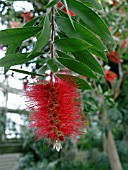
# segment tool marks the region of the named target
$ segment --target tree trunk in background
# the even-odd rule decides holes
[[[123,170],[120,159],[118,153],[114,139],[111,129],[110,128],[106,134],[104,131],[103,136],[103,143],[104,151],[107,153],[111,169],[112,170]],[[108,108],[104,106],[102,112],[103,119],[102,117],[103,124],[105,128],[109,126],[109,120],[107,114],[107,109],[105,108]]]
[[[107,135],[105,133],[103,134],[104,148],[106,151],[109,159],[110,165],[112,170],[123,170],[122,167],[119,156],[117,150],[113,136],[112,132],[111,131],[110,129]]]

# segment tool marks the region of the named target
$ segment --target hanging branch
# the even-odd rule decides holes
[[[52,24],[51,35],[51,59],[55,58],[54,57],[54,34],[55,30],[54,23],[54,5],[51,10],[52,17],[51,26]],[[51,70],[50,76],[50,80],[52,84],[53,78],[53,72]]]

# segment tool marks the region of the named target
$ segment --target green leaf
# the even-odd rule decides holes
[[[41,27],[43,27],[45,22],[45,16],[42,16],[41,20],[38,26]]]
[[[60,57],[70,59],[74,59],[69,55],[68,55],[61,51],[57,50],[56,51],[57,55]]]
[[[66,81],[69,82],[71,81],[69,80],[73,80],[78,86],[78,87],[84,91],[85,90],[89,90],[93,88],[87,83],[88,82],[78,77],[70,75],[62,74],[55,74],[55,75],[66,82]]]
[[[16,69],[10,69],[10,70],[20,73],[30,75],[39,76],[43,76],[45,75],[34,73],[35,72],[30,72],[22,70]]]
[[[110,42],[115,43],[107,26],[103,20],[92,10],[88,7],[82,3],[78,1],[72,0],[67,0],[68,5],[71,10],[75,13],[76,13],[77,16],[80,17],[81,20],[85,23],[86,27],[98,35],[105,40]]]
[[[58,31],[57,33],[60,39],[61,38],[62,40],[62,38],[66,38],[67,36],[62,32]]]
[[[40,27],[28,27],[24,28],[18,28],[8,29],[0,31],[0,44],[5,44],[10,45],[18,43],[16,42],[20,42],[24,41],[24,40],[29,38],[35,35],[40,31],[41,31],[42,28]]]
[[[80,0],[81,2],[88,6],[92,8],[94,8],[98,10],[102,10],[103,9],[102,6],[98,1],[99,0]]]
[[[74,56],[76,60],[77,60],[86,65],[92,70],[100,74],[104,75],[103,69],[102,68],[97,60],[86,50],[82,51],[73,53]],[[61,51],[57,50],[56,49],[56,53],[57,53],[59,57],[70,59],[74,59],[69,55],[68,55]]]
[[[53,6],[59,2],[61,0],[52,0],[51,3],[50,1],[46,7],[47,8],[49,8]]]
[[[93,73],[89,67],[83,64],[78,61],[72,60],[74,59],[60,58],[56,58],[60,63],[69,69],[81,75],[86,76],[90,78],[94,78],[97,79],[97,78],[94,73]]]
[[[8,67],[16,65],[23,64],[35,58],[36,57],[41,55],[43,53],[40,52],[36,52],[38,53],[33,53],[32,55],[28,57],[28,55],[31,53],[21,53],[13,54],[9,54],[6,56],[0,59],[0,67]]]
[[[63,0],[64,2],[65,7],[70,21],[73,28],[75,31],[75,29],[73,21],[69,12],[69,10],[66,0]]]
[[[68,15],[63,12],[63,11],[58,8],[57,11],[60,16],[66,18],[68,18]]]
[[[17,52],[16,51],[19,45],[20,47],[21,43],[19,42],[15,44],[10,44],[7,49],[6,54],[5,58],[6,56],[7,58],[9,54],[13,54]],[[4,74],[8,73],[6,72],[11,68],[9,67],[4,67]]]
[[[127,61],[128,57],[128,53],[125,53],[124,55],[124,59],[126,59]]]
[[[69,20],[69,19],[62,17],[56,17],[56,21],[62,31],[70,37],[72,38],[74,37],[82,39],[86,41],[90,44],[96,49],[102,51],[102,50],[106,50],[106,48],[102,42],[95,36],[95,34],[85,27],[74,21],[74,23],[75,31],[73,28]]]
[[[19,41],[13,44],[8,45],[7,52],[6,51],[6,56],[7,58],[8,54],[12,54],[16,53],[17,48],[22,44],[22,40],[20,41]],[[24,25],[23,28],[26,27],[32,27],[37,21],[40,17],[37,17],[33,19],[29,22]],[[6,75],[6,73],[10,68],[11,67],[6,68],[5,66],[4,68],[4,72]]]
[[[77,38],[65,38],[57,40],[55,42],[56,47],[63,51],[68,52],[72,52],[81,51],[86,49],[90,47],[91,47],[91,45],[85,41]]]
[[[89,49],[89,50],[91,53],[104,60],[107,62],[108,62],[108,60],[105,54],[102,52],[92,48]]]
[[[104,75],[103,69],[102,68],[97,60],[86,50],[85,50],[83,51],[82,51],[74,53],[74,56],[77,60],[86,65],[92,70],[100,74]]]
[[[18,41],[20,42],[16,42],[15,44],[10,44],[7,49],[6,55],[15,53],[17,48],[21,45],[22,41]],[[26,27],[32,27],[40,17],[37,17],[33,19],[29,22],[24,25],[23,28]],[[40,27],[41,27],[41,26],[40,25]]]
[[[37,38],[37,43],[36,41],[34,49],[32,53],[35,52],[40,52],[43,47],[47,44],[50,38],[51,26],[48,16],[45,16],[44,26],[42,31],[38,39]]]
[[[32,19],[23,26],[24,27],[30,27],[34,25],[35,25],[35,24],[38,20],[40,17],[36,17]]]
[[[53,73],[58,71],[58,63],[54,60],[56,59],[49,59],[47,62],[47,64]]]
[[[38,70],[38,74],[43,74],[49,69],[47,65],[46,64],[44,65]]]

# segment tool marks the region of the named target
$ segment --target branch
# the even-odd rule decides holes
[[[2,84],[4,83],[0,83],[0,90],[2,90],[4,92],[12,93],[16,94],[20,94],[24,91],[22,90],[10,87],[7,85]]]
[[[25,110],[20,110],[20,109],[10,109],[10,108],[6,108],[6,107],[0,107],[0,113],[3,112],[7,113],[8,111],[9,113],[17,113],[17,114],[28,114],[29,112]],[[6,112],[5,111],[6,111]]]
[[[124,72],[122,70],[122,66],[123,65],[119,64],[119,69],[120,79],[116,89],[115,88],[114,99],[116,100],[120,94],[121,92],[122,87],[125,81],[126,77],[128,73],[128,71]]]

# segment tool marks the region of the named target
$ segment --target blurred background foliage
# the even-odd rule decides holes
[[[117,152],[124,170],[128,170],[128,2],[124,0],[119,1],[115,0],[102,0],[101,2],[103,6],[103,11],[98,11],[110,29],[113,36],[116,42],[115,46],[108,46],[109,51],[117,52],[121,62],[115,62],[111,60],[107,62],[100,61],[105,70],[110,70],[117,74],[117,80],[109,81],[103,77],[99,77],[97,82],[92,81],[93,90],[83,92],[83,113],[86,117],[85,134],[80,138],[78,143],[72,141],[68,141],[63,145],[63,149],[58,153],[44,140],[35,142],[33,132],[28,127],[28,113],[26,112],[18,113],[22,116],[24,123],[20,128],[20,137],[17,137],[17,131],[15,127],[16,124],[10,120],[7,120],[5,114],[3,114],[3,110],[0,110],[0,132],[1,150],[5,143],[15,143],[19,142],[20,150],[22,155],[17,162],[16,170],[73,170],[108,170],[112,169],[109,155],[106,149],[105,142],[103,138],[105,133],[106,137],[111,130],[117,150]],[[28,11],[24,8],[17,11],[13,1],[0,1],[0,21],[4,28],[15,28],[23,26],[26,22],[30,21],[33,17],[42,15],[46,10],[47,0],[35,0],[31,1],[28,1],[33,8]],[[33,71],[39,70],[41,67],[40,73],[44,73],[48,69],[45,63],[39,58],[33,63],[28,62],[20,67],[29,67]],[[24,51],[28,52],[32,49],[31,45],[34,40],[30,39],[24,42],[20,51]],[[14,134],[15,132],[15,138],[8,139],[5,132],[8,125]],[[22,80],[24,88],[30,79],[35,78],[32,76],[26,76],[19,80]],[[10,76],[15,77],[15,73],[11,72],[5,76],[5,79]],[[48,52],[49,48],[48,44],[44,49],[44,54]],[[1,50],[5,50],[6,46],[0,46]],[[6,147],[6,154],[11,152]],[[4,153],[2,149],[0,153]]]

